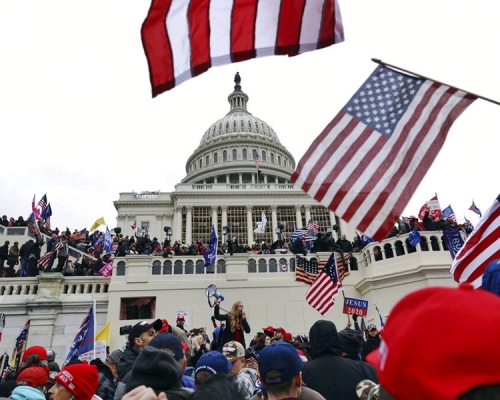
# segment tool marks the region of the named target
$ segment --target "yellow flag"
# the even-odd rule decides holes
[[[108,322],[97,334],[95,338],[95,341],[101,341],[105,340],[106,341],[106,345],[109,345],[109,334],[110,322]]]
[[[101,225],[105,225],[105,222],[103,217],[97,219],[94,223],[90,229],[90,232],[95,230]]]

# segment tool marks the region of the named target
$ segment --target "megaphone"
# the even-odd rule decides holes
[[[207,297],[215,297],[216,299],[220,299],[220,301],[222,301],[226,298],[221,293],[217,291],[217,288],[213,283],[206,288],[205,293]]]

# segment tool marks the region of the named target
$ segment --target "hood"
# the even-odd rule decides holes
[[[309,355],[313,360],[318,357],[323,355],[330,354],[341,356],[341,351],[340,344],[336,327],[333,322],[324,320],[318,320],[311,328],[309,332],[310,348]]]
[[[17,386],[13,391],[10,397],[11,399],[16,400],[46,400],[46,398],[44,394],[39,390],[29,386]]]

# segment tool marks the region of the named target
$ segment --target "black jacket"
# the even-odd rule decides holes
[[[113,400],[116,388],[114,381],[113,375],[109,367],[103,363],[100,359],[92,360],[90,364],[96,365],[98,369],[98,374],[99,378],[97,390],[95,394],[100,397],[104,400]]]
[[[120,381],[126,384],[130,375],[130,372],[134,363],[140,352],[140,349],[136,346],[131,346],[128,343],[119,362],[117,365],[117,373],[120,379]]]
[[[363,356],[363,360],[365,359],[367,354],[376,349],[379,348],[381,340],[379,334],[376,335],[378,336],[372,337],[367,333],[368,336],[366,341],[363,343],[362,350]]]
[[[229,314],[220,314],[218,304],[214,308],[214,316],[217,320],[226,322],[226,326],[222,334],[220,341],[221,345],[229,342],[235,340],[235,333],[231,331],[230,321],[229,318]],[[246,319],[244,320],[240,320],[240,324],[241,342],[242,346],[246,349],[245,339],[244,337],[244,333],[250,333],[251,329]]]
[[[309,334],[310,340],[310,349],[309,356],[313,359],[304,364],[302,372],[304,383],[310,388],[320,393],[328,400],[360,400],[356,393],[356,387],[359,382],[364,379],[369,379],[378,383],[377,376],[373,373],[373,369],[369,368],[366,363],[343,358],[341,353],[337,330],[335,326],[331,321],[319,320],[311,327]]]

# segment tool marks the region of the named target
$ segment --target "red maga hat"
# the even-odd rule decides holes
[[[486,329],[493,321],[500,321],[500,297],[486,291],[476,290],[469,284],[463,284],[458,288],[436,287],[425,288],[411,293],[396,303],[385,324],[380,348],[367,355],[367,361],[376,366],[380,383],[391,395],[399,400],[413,399],[440,400],[455,399],[474,388],[500,383],[500,368],[494,367],[500,358],[500,329]],[[424,343],[424,350],[407,339],[415,335],[416,328],[419,343]]]

